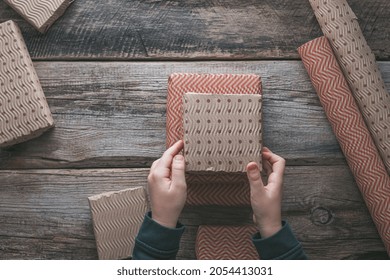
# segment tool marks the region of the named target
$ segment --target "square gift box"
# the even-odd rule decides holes
[[[45,33],[50,27],[65,11],[68,7],[74,0],[3,0],[19,14],[36,29],[41,33]]]
[[[186,162],[186,171],[204,171],[245,172],[246,164],[250,162],[256,162],[261,170],[262,128],[262,102],[261,95],[235,94],[223,94],[223,95],[211,94],[185,93],[183,99],[184,154]]]

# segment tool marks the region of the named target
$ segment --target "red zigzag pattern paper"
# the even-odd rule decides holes
[[[259,259],[259,256],[252,242],[252,236],[257,230],[255,226],[251,225],[246,225],[244,226],[199,226],[196,239],[196,248],[195,248],[197,259],[202,260],[250,260]]]
[[[320,37],[301,46],[298,50],[310,78],[341,147],[376,226],[389,255],[390,253],[390,179],[383,163],[380,157],[366,125],[355,101],[340,67],[329,43],[325,37]]]
[[[232,206],[246,206],[250,205],[250,192],[249,183],[247,179],[246,173],[223,173],[227,176],[205,173],[199,174],[191,173],[193,174],[188,174],[186,180],[188,185],[186,205],[209,205]]]
[[[173,145],[174,143],[183,138],[182,107],[182,97],[186,92],[221,94],[261,94],[261,80],[258,75],[248,74],[206,74],[184,73],[176,73],[169,76],[168,85],[167,108],[167,148]],[[235,173],[233,174],[227,173],[222,174],[187,174],[187,180],[188,188],[187,205],[210,205],[239,206],[250,205],[249,192],[249,185],[245,173]]]

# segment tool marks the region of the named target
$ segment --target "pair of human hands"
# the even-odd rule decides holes
[[[185,179],[185,164],[184,157],[179,154],[185,144],[180,140],[164,152],[163,156],[153,163],[148,178],[148,185],[151,204],[152,215],[152,219],[158,223],[166,227],[175,228],[180,214],[185,204],[187,193],[187,185]],[[253,211],[253,220],[261,236],[264,238],[271,236],[281,229],[281,208],[283,177],[285,166],[285,160],[281,157],[273,153],[267,148],[263,147],[262,152],[263,167],[267,174],[268,178],[267,186],[263,184],[259,168],[255,162],[250,162],[247,166],[247,174],[250,186],[250,198]]]

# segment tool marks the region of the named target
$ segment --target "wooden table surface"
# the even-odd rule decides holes
[[[386,252],[343,155],[296,50],[302,44],[321,35],[318,24],[307,0],[235,0],[139,1],[117,0],[77,0],[45,35],[41,35],[0,0],[0,22],[12,19],[20,25],[57,126],[37,139],[0,151],[0,259],[97,259],[97,254],[87,197],[103,192],[145,185],[150,164],[165,151],[165,129],[167,82],[168,74],[175,72],[222,73],[254,73],[262,76],[264,91],[264,144],[287,160],[282,211],[284,219],[288,220],[309,257],[313,259],[358,259],[387,258]],[[390,87],[390,2],[386,0],[369,1],[349,0],[367,40],[378,60],[388,89]],[[185,208],[180,220],[187,226],[178,255],[179,259],[195,259],[194,246],[197,227],[201,224],[251,224],[251,211],[249,207],[235,208],[209,206]]]

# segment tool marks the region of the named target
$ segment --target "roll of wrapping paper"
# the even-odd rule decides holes
[[[358,23],[356,16],[345,0],[309,0],[318,21],[325,36],[328,38],[339,63],[352,92],[358,104],[365,121],[389,174],[390,174],[390,96],[386,89],[379,69],[374,56],[363,35]]]
[[[320,37],[305,44],[298,48],[299,53],[313,85],[318,95],[327,117],[337,138],[341,148],[345,156],[370,213],[389,255],[390,255],[390,178],[382,161],[378,153],[370,134],[335,56],[329,43],[325,37]]]

